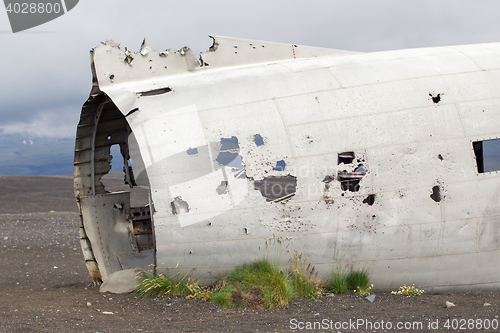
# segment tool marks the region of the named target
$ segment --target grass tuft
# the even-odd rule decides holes
[[[318,273],[313,265],[307,262],[307,257],[296,251],[290,260],[290,268],[289,272],[282,271],[268,259],[262,259],[239,266],[220,277],[214,285],[210,287],[200,286],[197,281],[185,276],[180,279],[167,276],[163,273],[157,276],[141,271],[138,275],[140,282],[136,288],[136,292],[141,298],[154,297],[161,297],[167,295],[174,295],[210,301],[223,307],[235,308],[240,307],[268,308],[287,305],[294,296],[316,299],[320,298],[325,292],[323,278]],[[347,264],[343,266],[338,265],[328,282],[328,289],[335,294],[346,294],[351,290],[360,297],[364,297],[373,293],[370,283],[368,271],[365,269],[353,270],[351,266]]]
[[[374,293],[372,289],[373,285],[370,285],[370,280],[368,271],[365,269],[353,270],[352,267],[347,276],[347,280],[348,288],[352,290],[360,297],[365,297]]]
[[[307,263],[307,258],[304,258],[302,253],[295,252],[291,259],[290,276],[291,282],[293,286],[295,294],[298,296],[316,299],[320,298],[324,293],[322,286],[323,282],[321,277],[318,277],[318,273],[313,265]]]
[[[365,290],[369,288],[370,284],[369,274],[368,273],[366,269],[362,269],[360,268],[359,270],[355,270],[351,269],[349,273],[347,274],[347,278],[348,288],[352,290],[359,290],[357,289]]]
[[[210,296],[210,290],[207,289],[200,286],[197,281],[190,278],[183,277],[182,279],[177,279],[174,277],[167,276],[162,273],[157,276],[140,270],[136,275],[136,278],[140,281],[136,287],[135,291],[141,298],[160,297],[171,295],[176,295],[188,298],[192,298],[208,300]]]
[[[274,265],[270,261],[262,259],[249,264],[245,264],[237,267],[232,271],[228,273],[218,280],[210,299],[215,303],[225,307],[237,307],[246,306],[270,308],[276,306],[282,306],[288,304],[294,294],[292,285],[285,273],[281,271]]]
[[[349,289],[348,287],[347,278],[347,274],[340,270],[338,270],[333,273],[331,278],[328,282],[328,287],[332,293],[337,294],[347,294]]]
[[[335,294],[345,294],[352,290],[356,294],[361,297],[365,297],[369,295],[373,294],[372,285],[370,285],[370,280],[368,271],[364,269],[355,270],[351,268],[347,273],[347,266],[345,267],[338,267],[333,273],[331,278],[328,282],[328,286],[331,292]]]

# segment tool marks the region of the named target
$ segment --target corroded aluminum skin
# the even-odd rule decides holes
[[[404,283],[417,285],[429,291],[500,288],[500,180],[498,172],[478,173],[472,142],[500,137],[500,43],[365,53],[356,53],[214,37],[214,46],[197,60],[189,50],[157,52],[143,44],[139,53],[123,52],[115,42],[102,43],[93,50],[94,93],[106,94],[125,118],[134,138],[129,145],[134,174],[148,178],[155,238],[157,272],[191,274],[205,283],[211,283],[220,272],[256,258],[269,257],[286,267],[292,251],[302,252],[323,276],[328,277],[337,266],[348,264],[369,269],[377,289],[393,289]],[[254,186],[257,181],[287,176],[296,177],[296,192],[283,200],[269,200]],[[75,172],[75,190],[77,198],[93,196],[83,174]],[[360,180],[358,191],[343,190],[337,175],[343,171]],[[354,152],[356,163],[338,163],[339,153]],[[238,145],[224,151],[222,140],[235,137]],[[232,163],[220,163],[222,153],[238,156]],[[167,87],[172,91],[146,96],[141,93]],[[440,201],[433,200],[433,188],[439,189]],[[368,195],[375,195],[372,204],[365,203]],[[284,169],[276,168],[278,160],[286,163]],[[354,172],[358,164],[363,164],[364,172]],[[264,144],[257,145],[256,134],[263,138]],[[97,260],[98,269],[107,269]]]

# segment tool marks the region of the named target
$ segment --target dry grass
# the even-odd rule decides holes
[[[318,276],[318,272],[312,264],[307,262],[307,257],[297,251],[296,250],[291,259],[290,276],[291,281],[294,288],[294,291],[297,296],[317,299],[324,294],[324,290],[321,286],[325,283],[322,278]]]

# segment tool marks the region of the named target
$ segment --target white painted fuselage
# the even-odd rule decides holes
[[[209,283],[223,271],[257,258],[268,257],[287,268],[291,252],[302,253],[326,279],[339,264],[368,269],[376,288],[389,289],[404,284],[416,284],[428,291],[500,288],[500,174],[480,169],[475,143],[500,138],[500,43],[365,53],[356,53],[215,37],[214,46],[197,61],[190,50],[156,52],[144,44],[139,54],[121,50],[114,42],[103,43],[93,50],[94,90],[83,109],[75,157],[75,191],[81,207],[84,255],[95,279],[98,273],[103,280],[116,271],[126,268],[127,257],[155,264],[156,272],[183,272]],[[128,193],[106,193],[99,179],[109,171],[109,146],[120,143],[126,166],[131,159],[129,183],[149,187],[150,245],[141,247],[136,240]]]

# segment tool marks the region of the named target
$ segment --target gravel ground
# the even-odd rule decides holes
[[[500,332],[500,291],[479,291],[456,294],[426,295],[410,298],[377,292],[376,302],[370,303],[357,297],[348,295],[324,297],[318,301],[296,299],[286,307],[269,310],[252,309],[224,310],[208,302],[172,297],[160,299],[138,300],[133,294],[119,295],[100,293],[87,273],[78,241],[78,214],[74,203],[71,177],[0,176],[0,332],[301,332]],[[455,307],[445,308],[446,301],[454,303]],[[403,328],[398,330],[398,323]]]

